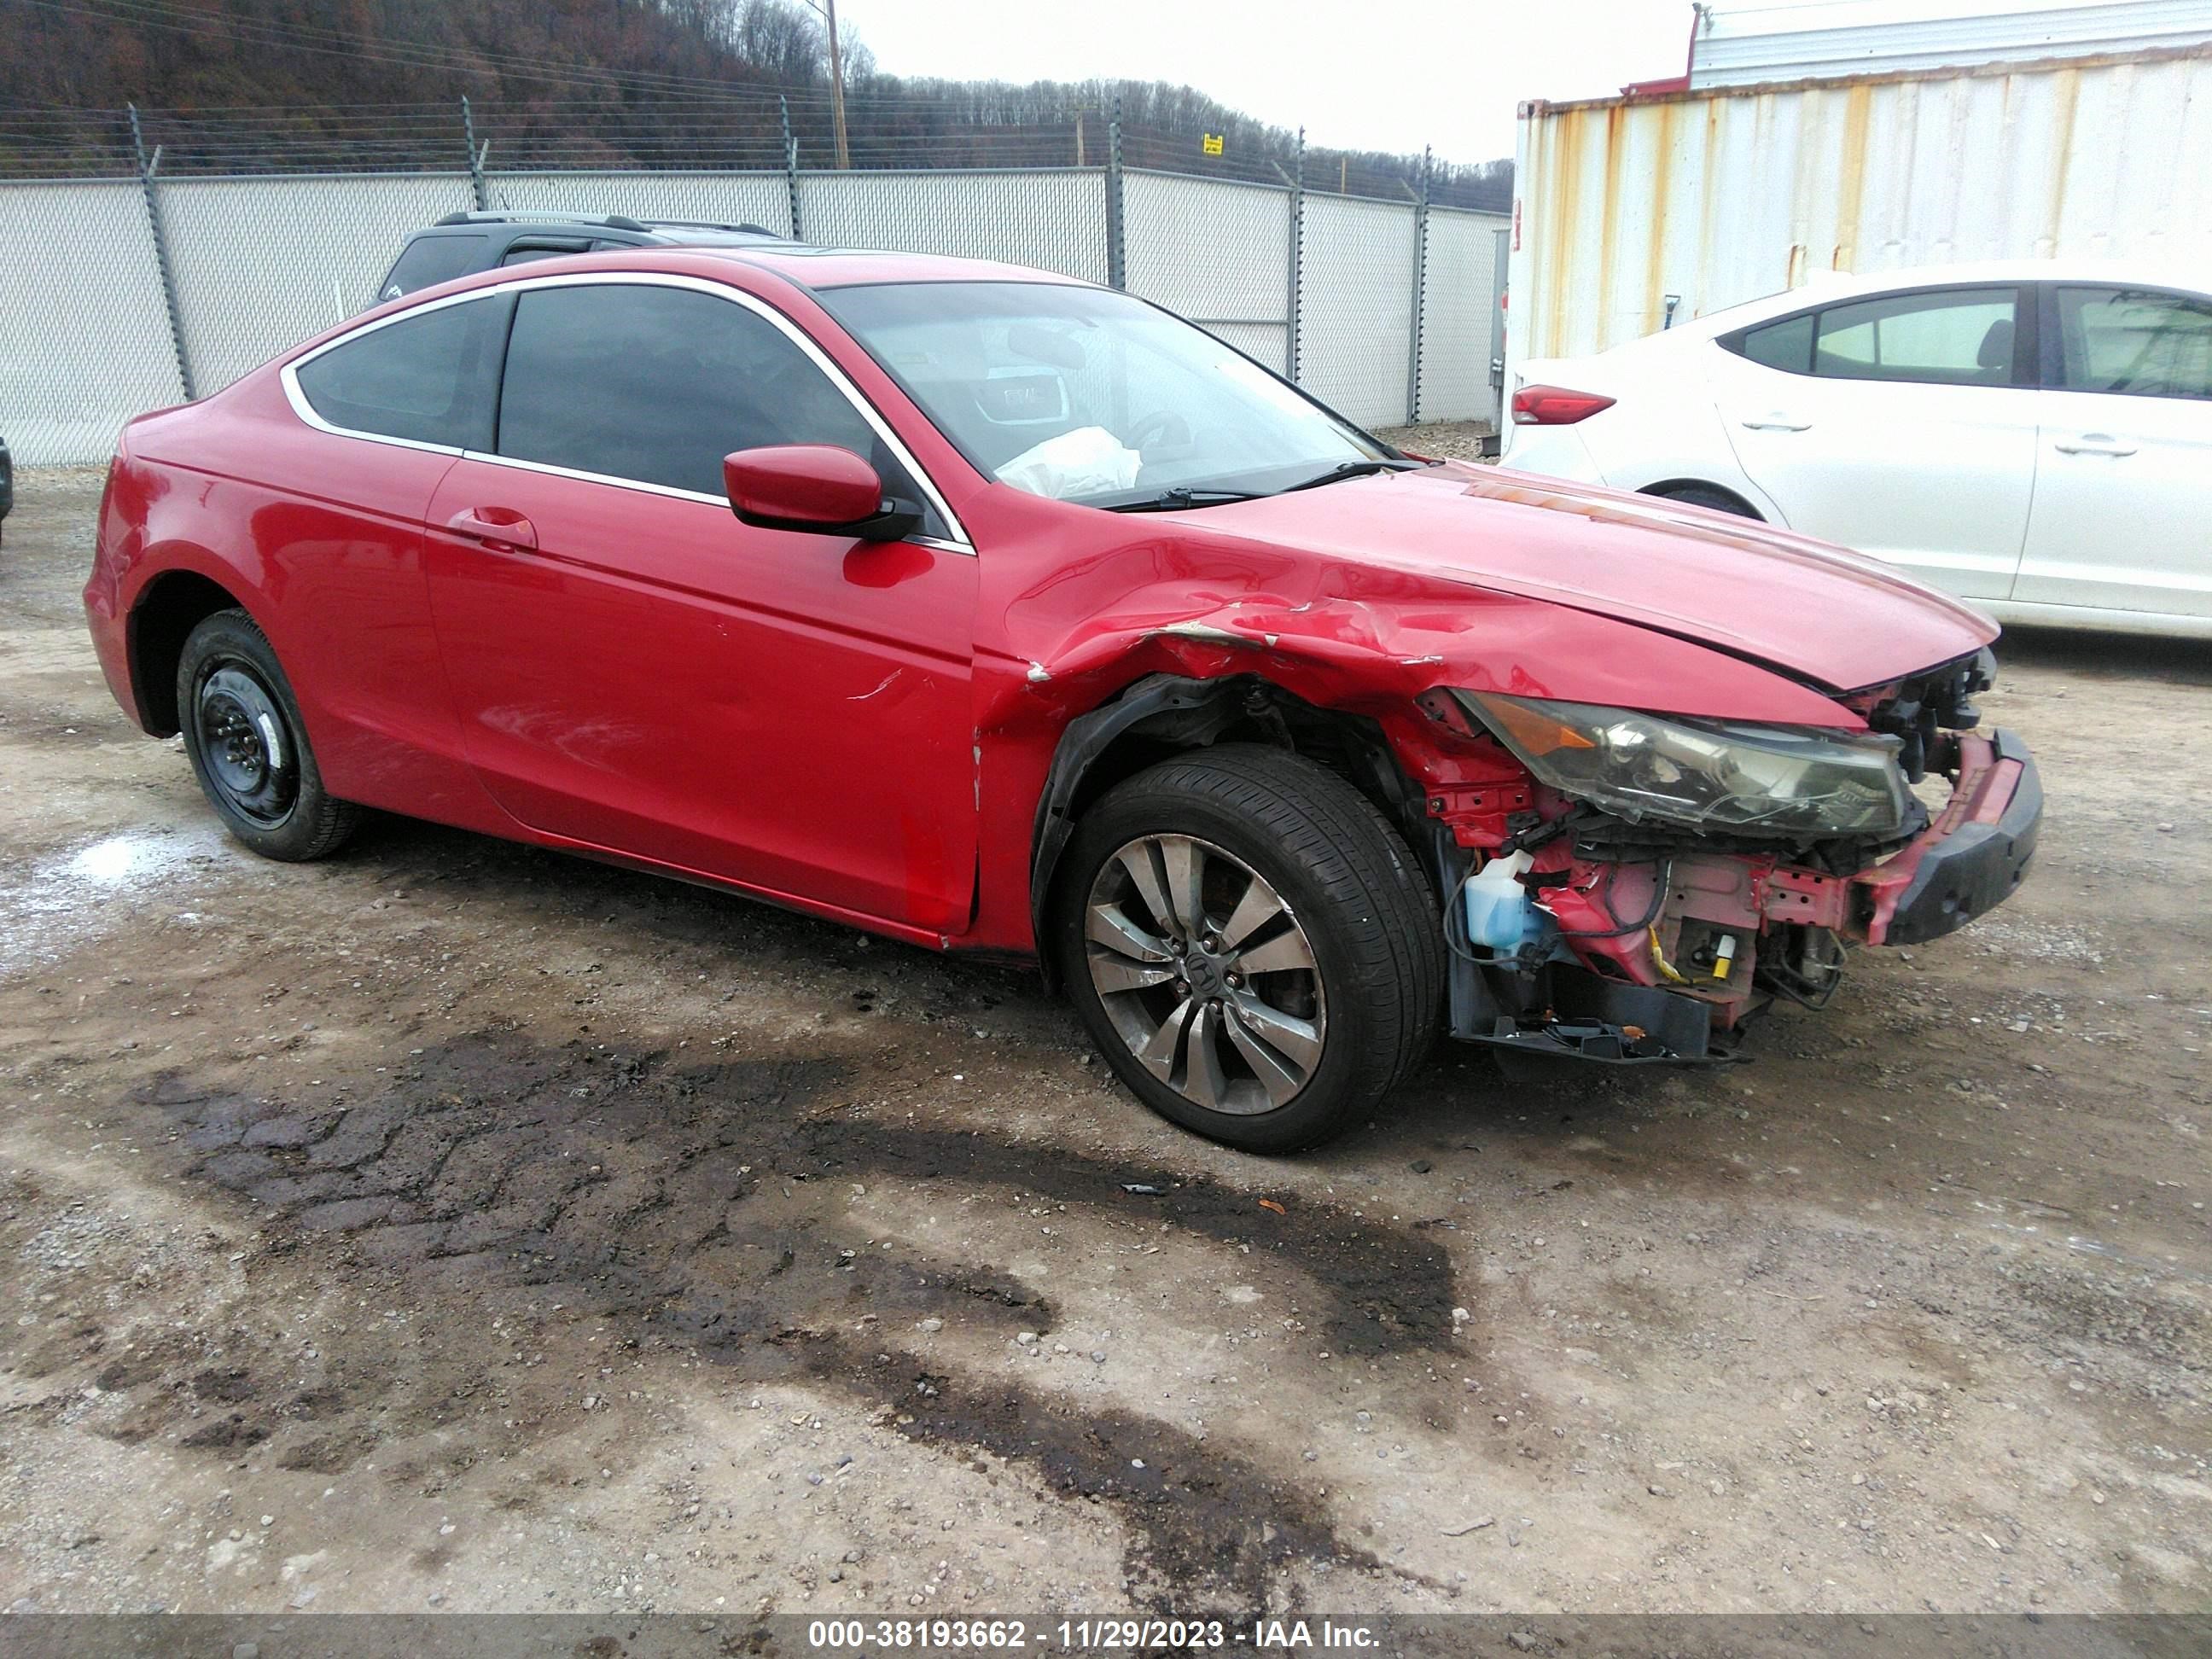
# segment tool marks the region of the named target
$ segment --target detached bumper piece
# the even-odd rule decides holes
[[[2003,902],[2020,884],[2037,848],[2044,799],[2034,762],[2017,734],[2000,729],[1987,738],[1961,736],[1959,784],[1937,821],[1909,847],[1855,880],[1864,908],[1860,920],[1865,941],[1873,945],[1911,945],[1947,935]]]
[[[1450,977],[1450,1030],[1455,1038],[1489,1049],[1509,1079],[1530,1082],[1557,1075],[1557,1065],[1565,1060],[1618,1066],[1655,1065],[1688,1066],[1733,1063],[1737,1057],[1724,1046],[1735,1034],[1714,1030],[1711,1004],[1656,988],[1612,982],[1584,969],[1553,963],[1537,980],[1547,994],[1544,1008],[1516,1011],[1504,1004],[1518,983],[1462,960],[1455,962]]]

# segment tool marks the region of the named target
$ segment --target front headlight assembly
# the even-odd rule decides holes
[[[1900,741],[1891,736],[1655,715],[1630,710],[1462,690],[1453,695],[1546,785],[1632,823],[1652,818],[1701,830],[1793,840],[1841,836],[1891,839],[1905,830],[1912,801],[1897,760]]]

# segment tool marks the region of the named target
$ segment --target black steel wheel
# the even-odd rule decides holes
[[[218,612],[203,620],[187,638],[178,669],[178,707],[187,751],[204,792],[234,836],[254,851],[274,859],[296,862],[319,858],[338,846],[359,823],[360,808],[331,797],[325,789],[289,685],[267,640],[243,610]]]
[[[207,784],[226,810],[263,830],[278,830],[289,819],[298,803],[299,758],[287,724],[272,693],[244,665],[234,659],[217,659],[198,685],[192,714],[198,749],[205,759]]]

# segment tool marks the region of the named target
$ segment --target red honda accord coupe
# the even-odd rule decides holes
[[[1818,1004],[1837,983],[1846,944],[1913,943],[1949,932],[2009,894],[2033,854],[2041,805],[2033,763],[2010,734],[1977,731],[1993,624],[1862,559],[1735,517],[1397,453],[1214,337],[1126,294],[1006,264],[768,246],[643,249],[544,261],[418,292],[319,337],[207,399],[130,422],[111,468],[86,605],[113,692],[149,733],[181,732],[207,798],[239,840],[277,860],[324,856],[375,807],[727,888],[931,948],[1041,963],[1132,1091],[1176,1122],[1255,1151],[1306,1146],[1371,1112],[1445,1030],[1520,1068],[1564,1064],[1697,1064],[1728,1055],[1747,1016],[1775,996]]]

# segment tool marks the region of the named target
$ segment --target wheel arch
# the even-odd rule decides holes
[[[126,634],[128,658],[141,726],[154,736],[168,737],[180,730],[181,714],[177,706],[176,679],[185,643],[194,629],[209,616],[228,610],[250,611],[235,593],[216,580],[191,568],[171,568],[153,578],[131,605]]]
[[[1048,919],[1063,856],[1083,812],[1109,789],[1168,756],[1232,740],[1261,742],[1317,760],[1346,778],[1406,835],[1422,817],[1424,792],[1401,769],[1378,723],[1356,713],[1318,707],[1261,674],[1248,672],[1207,678],[1157,672],[1127,685],[1110,700],[1070,720],[1061,732],[1037,805],[1032,834],[1030,921],[1040,945],[1048,936]],[[1048,985],[1057,981],[1051,951],[1040,948],[1039,958]]]
[[[1709,478],[1686,475],[1667,478],[1639,488],[1638,493],[1664,498],[1673,497],[1685,491],[1702,491],[1725,497],[1739,505],[1745,515],[1756,521],[1771,522],[1769,514],[1739,489]]]

